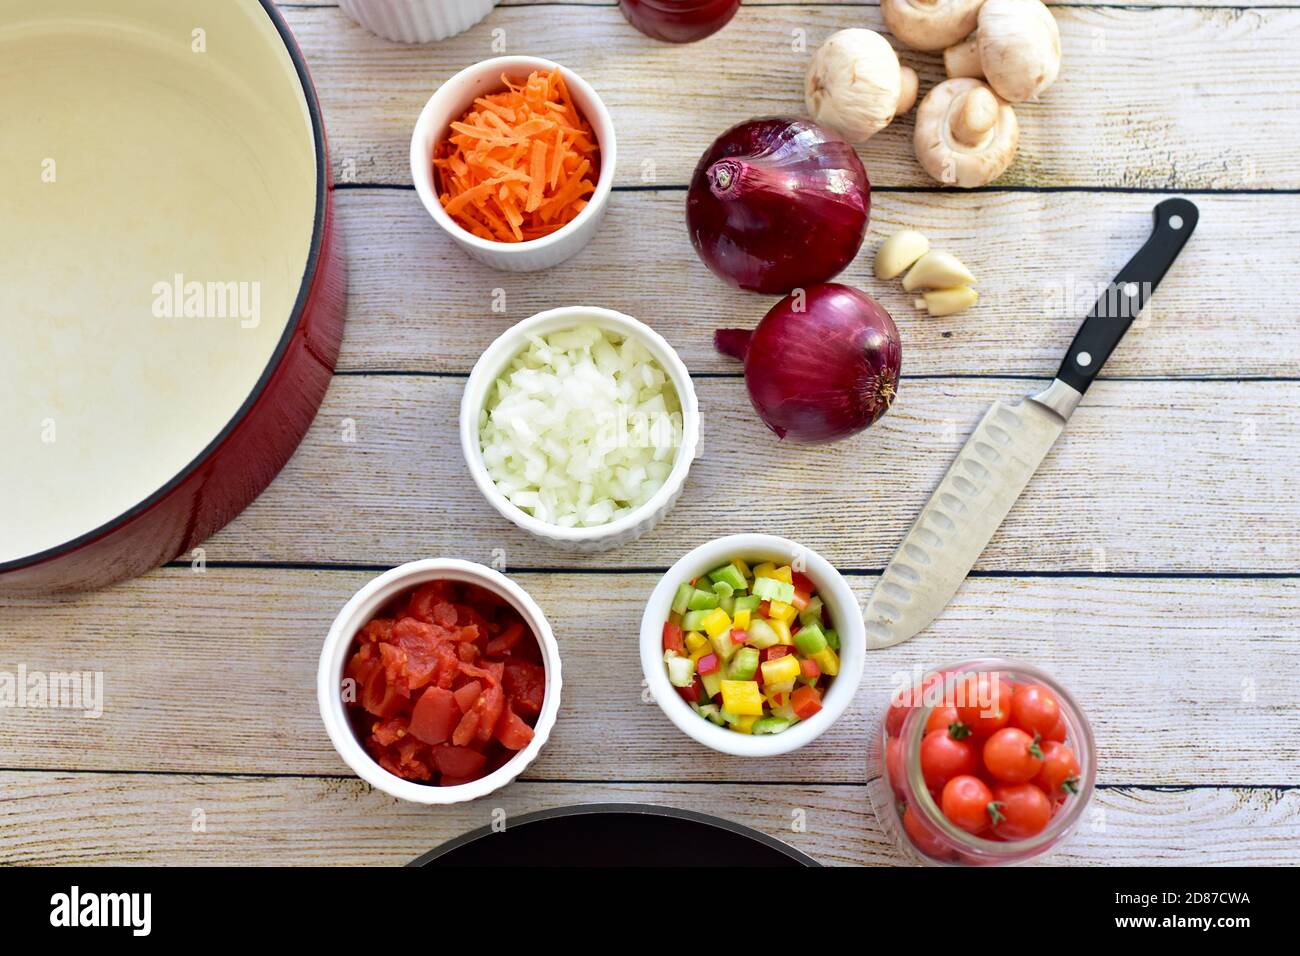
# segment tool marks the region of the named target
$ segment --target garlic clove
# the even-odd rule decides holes
[[[932,290],[924,292],[921,299],[916,300],[916,308],[924,308],[931,316],[939,317],[952,315],[965,310],[974,305],[978,299],[978,293],[968,286]]]
[[[877,279],[886,280],[899,276],[929,251],[930,245],[928,238],[915,230],[905,229],[893,234],[883,242],[876,253],[874,271]]]
[[[971,272],[955,257],[946,252],[929,251],[914,263],[903,280],[903,288],[909,292],[921,289],[943,289],[974,284],[975,279]]]

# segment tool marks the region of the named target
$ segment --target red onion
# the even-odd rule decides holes
[[[779,438],[802,443],[831,442],[859,432],[877,421],[889,408],[897,391],[901,364],[901,340],[893,320],[884,308],[861,291],[839,284],[822,284],[786,296],[766,314],[754,331],[723,329],[714,333],[717,350],[744,362],[745,379],[752,403],[763,420]]]
[[[687,198],[687,221],[692,241],[700,257],[715,273],[743,289],[778,295],[827,280],[841,272],[856,256],[866,232],[870,207],[870,186],[863,164],[850,144],[808,120],[776,117],[746,121],[723,133],[703,155],[694,173]]]

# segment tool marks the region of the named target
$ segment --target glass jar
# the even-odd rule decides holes
[[[1090,724],[1072,696],[1049,675],[1033,666],[997,659],[980,659],[929,672],[911,687],[895,694],[886,705],[871,754],[873,777],[868,789],[878,820],[911,861],[933,865],[990,865],[1019,863],[1044,854],[1061,843],[1077,825],[1093,793],[1096,772],[1094,740]],[[1046,688],[1057,699],[1065,745],[1073,750],[1079,766],[1076,789],[1054,804],[1053,813],[1046,827],[1035,835],[1017,841],[972,834],[951,823],[939,807],[938,794],[927,787],[921,771],[921,745],[931,713],[938,707],[959,705],[971,699],[968,688],[978,686],[979,675],[996,674],[1011,685],[1036,684]]]
[[[730,21],[741,5],[741,0],[620,0],[619,5],[626,18],[638,29],[651,38],[674,43],[687,43],[702,39],[718,31]]]

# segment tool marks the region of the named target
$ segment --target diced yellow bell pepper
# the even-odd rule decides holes
[[[701,622],[705,632],[711,637],[716,637],[728,631],[731,627],[732,622],[727,613],[720,608],[713,608]]]
[[[723,700],[723,709],[740,716],[748,715],[763,716],[764,699],[757,681],[744,681],[724,680],[720,683]]]
[[[787,565],[774,569],[770,576],[775,579],[787,583],[793,583],[791,566]]]
[[[769,618],[781,621],[787,624],[791,623],[798,613],[793,604],[787,604],[783,602],[775,601],[769,601]]]
[[[687,633],[684,637],[685,646],[692,652],[696,651],[703,647],[709,647],[708,639],[702,634],[693,631]]]
[[[747,579],[754,575],[748,565],[742,559],[736,558],[730,563]]]
[[[768,622],[778,635],[779,643],[786,645],[793,645],[794,643],[790,628],[787,622],[776,619],[769,619]]]
[[[751,611],[747,608],[736,611],[733,622],[734,627],[742,629],[748,629],[751,619]]]
[[[776,569],[775,565],[771,562],[765,562],[756,566],[753,571],[755,577],[775,577],[774,573]]]
[[[839,658],[835,651],[831,647],[827,646],[820,651],[810,656],[815,661],[820,669],[821,673],[827,676],[834,677],[838,674],[839,668]]]
[[[785,654],[784,656],[763,662],[761,666],[764,685],[778,685],[797,679],[801,673],[801,666],[797,657],[793,654]]]
[[[737,732],[745,734],[752,734],[754,724],[760,719],[758,715],[745,715],[740,717],[735,724],[731,725],[731,729]]]

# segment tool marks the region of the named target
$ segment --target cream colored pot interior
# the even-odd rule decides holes
[[[18,559],[67,543],[116,519],[177,477],[220,434],[253,392],[281,340],[304,275],[314,221],[317,170],[310,114],[292,61],[269,15],[253,0],[6,0],[0,7],[0,562]]]

